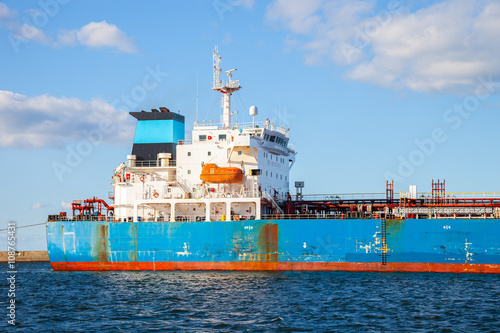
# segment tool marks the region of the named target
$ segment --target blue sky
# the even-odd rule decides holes
[[[446,179],[448,191],[500,191],[498,133],[500,97],[500,1],[461,0],[439,1],[409,1],[281,0],[265,1],[241,0],[175,1],[101,1],[38,0],[0,2],[0,170],[2,177],[0,196],[1,230],[12,220],[21,226],[45,222],[47,215],[65,211],[72,200],[96,196],[106,199],[113,170],[131,151],[135,121],[127,112],[164,106],[185,116],[188,136],[196,116],[196,89],[198,76],[199,96],[198,120],[219,120],[220,96],[211,90],[213,47],[219,44],[223,70],[238,68],[233,78],[240,79],[243,88],[233,98],[238,122],[250,121],[248,107],[258,105],[260,121],[266,118],[291,128],[291,138],[299,152],[290,179],[306,181],[305,193],[385,192],[385,179],[395,179],[395,191],[407,191],[409,185],[418,185],[418,191],[430,191],[432,179]],[[22,250],[45,250],[45,226],[18,229],[18,248]],[[0,244],[5,244],[6,232],[0,231]]]

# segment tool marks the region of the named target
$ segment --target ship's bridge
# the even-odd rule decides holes
[[[218,126],[204,123],[200,124],[196,122],[193,129],[192,135],[193,139],[193,143],[212,142],[242,143],[249,144],[247,138],[259,140],[261,146],[264,146],[275,151],[276,154],[288,154],[290,149],[294,152],[294,146],[289,144],[289,129],[272,125],[268,122],[264,122],[259,124],[250,123],[236,124],[230,129],[224,129]]]

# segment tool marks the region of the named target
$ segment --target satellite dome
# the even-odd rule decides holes
[[[249,112],[250,116],[254,116],[258,115],[258,108],[256,106],[252,106],[249,108]]]

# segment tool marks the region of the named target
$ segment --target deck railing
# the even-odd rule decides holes
[[[343,200],[366,199],[386,199],[386,193],[340,193],[338,194],[309,194],[311,195],[305,194],[301,195],[303,201],[328,201]],[[292,198],[296,196],[295,194],[291,194]]]
[[[392,215],[382,213],[364,214],[359,214],[355,215],[350,213],[324,214],[316,214],[313,213],[309,214],[263,214],[261,219],[264,220],[315,220],[319,219],[332,220],[355,219],[370,219],[391,218],[395,217]]]
[[[303,194],[301,196],[304,201],[324,201],[347,200],[356,200],[354,199],[368,200],[372,199],[377,200],[381,200],[386,199],[386,193],[340,193],[336,194]],[[437,198],[432,196],[432,192],[418,192],[416,195],[416,199],[438,199],[442,200],[455,199],[496,199],[496,198],[500,199],[500,192],[446,192],[444,197]],[[399,200],[400,198],[409,197],[409,192],[400,192],[394,194],[394,200]],[[296,195],[291,193],[293,199]]]
[[[162,162],[159,160],[136,160],[134,163],[134,167],[161,167]],[[171,167],[175,167],[176,165],[176,161],[174,160],[169,160],[169,162],[168,166]]]
[[[444,197],[440,197],[443,199],[450,199],[454,198],[461,199],[470,199],[493,198],[500,198],[500,192],[446,192]],[[420,192],[418,193],[417,194],[417,199],[422,198],[433,198],[432,196],[432,192]]]

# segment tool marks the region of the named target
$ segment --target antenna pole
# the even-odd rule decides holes
[[[198,75],[198,71],[197,74],[197,82],[196,99],[196,122],[198,122],[198,98],[199,88]]]
[[[281,128],[281,102],[279,99],[279,111],[278,109],[279,116],[278,114],[279,118],[279,125]]]

